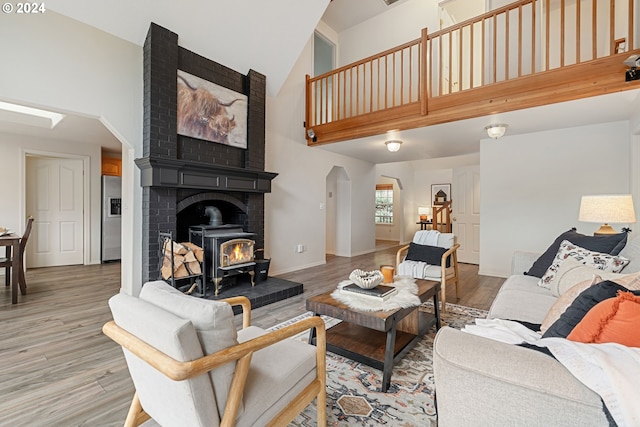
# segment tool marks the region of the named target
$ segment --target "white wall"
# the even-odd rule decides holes
[[[266,151],[266,170],[280,173],[272,182],[272,193],[265,195],[265,249],[272,260],[270,274],[278,274],[325,263],[325,210],[320,208],[322,203],[327,204],[327,192],[332,190],[326,188],[326,178],[334,166],[342,167],[349,179],[351,197],[349,222],[346,227],[350,236],[350,255],[375,251],[374,196],[376,175],[374,164],[328,152],[316,147],[307,147],[304,133],[305,75],[312,73],[312,44],[310,40],[277,97],[267,98]],[[302,244],[307,248],[304,253],[295,253],[296,244]]]
[[[574,226],[583,234],[592,234],[600,224],[579,223],[577,219],[581,196],[587,194],[605,194],[626,193],[630,192],[630,138],[629,121],[610,123],[513,136],[506,136],[497,140],[485,139],[481,141],[481,203],[480,274],[505,277],[509,274],[513,250],[544,251],[558,235]]]
[[[100,146],[96,145],[83,144],[17,135],[0,133],[0,154],[3,160],[3,165],[0,169],[0,182],[12,184],[3,186],[2,204],[0,204],[0,224],[20,233],[24,230],[25,217],[33,212],[25,212],[25,185],[26,168],[25,155],[29,153],[35,153],[53,157],[67,157],[85,156],[90,158],[89,169],[84,172],[89,175],[89,188],[85,188],[85,193],[89,198],[88,226],[85,230],[90,229],[90,235],[85,240],[89,245],[89,258],[86,262],[92,264],[100,263],[101,257],[101,228],[101,153]]]
[[[86,25],[70,19],[51,11],[46,13],[21,17],[17,15],[3,16],[0,28],[0,49],[3,65],[0,69],[0,98],[4,101],[11,101],[99,119],[125,146],[123,150],[123,240],[122,288],[127,292],[137,293],[141,286],[141,190],[139,184],[139,172],[133,163],[133,158],[142,156],[142,121],[143,107],[142,48]],[[13,223],[22,220],[21,206],[11,206],[9,214]],[[16,153],[4,152],[0,146],[0,157],[6,163],[17,162]]]
[[[404,3],[397,5],[386,12],[344,31],[339,34],[340,49],[339,54],[339,65],[345,65],[416,39],[420,38],[422,29],[427,28],[430,33],[437,31],[439,27],[437,2],[433,0],[409,0]]]

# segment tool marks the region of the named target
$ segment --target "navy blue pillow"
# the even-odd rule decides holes
[[[574,227],[566,232],[562,233],[533,264],[529,271],[524,274],[541,278],[552,263],[563,240],[568,240],[573,244],[588,250],[617,256],[627,243],[627,232],[603,236],[589,236],[578,233]]]
[[[409,247],[407,255],[405,259],[415,261],[421,261],[431,265],[441,265],[442,255],[449,249],[434,246],[417,244],[412,242]],[[450,255],[446,260],[446,267],[450,267]]]
[[[630,290],[614,282],[607,280],[589,287],[579,294],[572,303],[559,318],[558,320],[551,325],[543,335],[543,338],[554,337],[566,338],[591,308],[600,302],[610,298],[616,297],[619,291],[628,291]],[[640,296],[640,291],[631,291],[635,296]]]

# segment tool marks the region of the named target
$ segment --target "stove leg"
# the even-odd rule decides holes
[[[219,292],[219,285],[222,279],[223,278],[214,278],[213,280],[215,288],[215,296],[217,296]]]
[[[252,288],[255,284],[254,278],[255,274],[255,271],[252,270],[247,272],[250,276]]]

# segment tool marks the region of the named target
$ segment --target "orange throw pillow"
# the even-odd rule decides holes
[[[631,347],[640,347],[640,296],[636,296],[630,292],[618,292],[617,296],[603,301],[594,306],[575,327],[567,337],[569,340],[586,343],[617,343]]]

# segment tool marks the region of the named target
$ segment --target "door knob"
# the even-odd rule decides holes
[[[457,219],[458,218],[454,217],[453,216],[452,221],[457,221]]]

